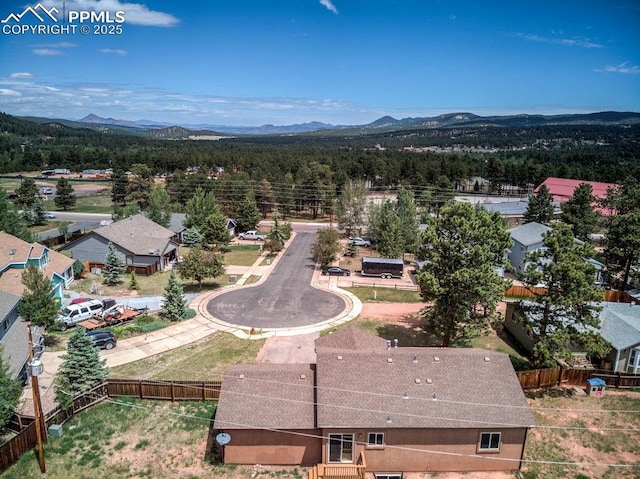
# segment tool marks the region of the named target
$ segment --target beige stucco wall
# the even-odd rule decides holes
[[[317,430],[290,431],[292,433],[286,433],[258,430],[224,430],[231,435],[231,442],[224,447],[224,464],[251,464],[311,466],[321,462],[321,440],[317,438],[321,433]]]

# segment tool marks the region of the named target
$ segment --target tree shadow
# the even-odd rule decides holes
[[[570,398],[575,396],[577,394],[573,388],[559,387],[555,387],[553,388],[532,390],[528,390],[524,391],[526,397],[530,399],[557,398]]]
[[[382,324],[376,328],[378,336],[391,341],[397,339],[400,347],[438,347],[442,345],[442,339],[435,334],[433,330],[426,325],[422,324],[417,324],[415,314],[407,314],[400,318],[399,324]]]

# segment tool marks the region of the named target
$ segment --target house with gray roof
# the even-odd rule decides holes
[[[605,369],[611,369],[615,372],[621,372],[637,374],[640,370],[640,305],[633,303],[627,303],[601,302],[596,304],[600,309],[598,314],[600,327],[594,331],[599,333],[611,346],[610,353],[602,360],[602,366],[606,365]],[[509,302],[506,309],[504,324],[506,328],[524,348],[531,352],[535,344],[529,327],[520,319],[524,313],[519,302]],[[575,356],[585,356],[585,352],[580,350],[574,350]]]
[[[113,244],[118,254],[129,269],[136,267],[144,268],[151,273],[155,271],[163,271],[170,263],[178,258],[178,243],[174,238],[174,232],[157,224],[142,215],[138,214],[96,229],[61,248],[72,252],[73,258],[89,263],[92,267],[105,264],[109,243]]]
[[[356,328],[346,328],[316,340],[316,364],[253,364],[232,366],[224,375],[213,428],[228,435],[231,441],[221,446],[224,463],[247,464],[295,464],[323,469],[338,467],[342,476],[370,473],[398,474],[429,471],[519,470],[528,429],[534,426],[534,420],[507,354],[476,349],[400,347]]]

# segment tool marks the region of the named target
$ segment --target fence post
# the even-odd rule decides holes
[[[170,386],[171,402],[175,402],[174,387],[174,381],[171,381]]]
[[[138,384],[139,386],[139,398],[142,399],[143,399],[142,386],[142,380],[139,380]]]

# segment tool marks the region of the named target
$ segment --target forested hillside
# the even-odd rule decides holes
[[[281,182],[286,175],[298,180],[311,163],[327,166],[332,173],[333,182],[339,189],[349,177],[368,180],[375,186],[389,186],[401,183],[418,187],[434,184],[442,175],[454,183],[478,175],[493,181],[517,185],[538,184],[548,176],[568,177],[616,183],[629,174],[640,179],[640,125],[559,125],[524,127],[476,126],[410,129],[382,132],[346,130],[294,135],[242,136],[214,141],[152,140],[134,134],[101,132],[86,128],[73,128],[58,121],[29,121],[0,113],[0,173],[11,173],[66,167],[71,170],[114,168],[129,169],[132,164],[146,164],[156,173],[171,173],[197,167],[202,171],[221,171],[239,173],[245,180]]]

